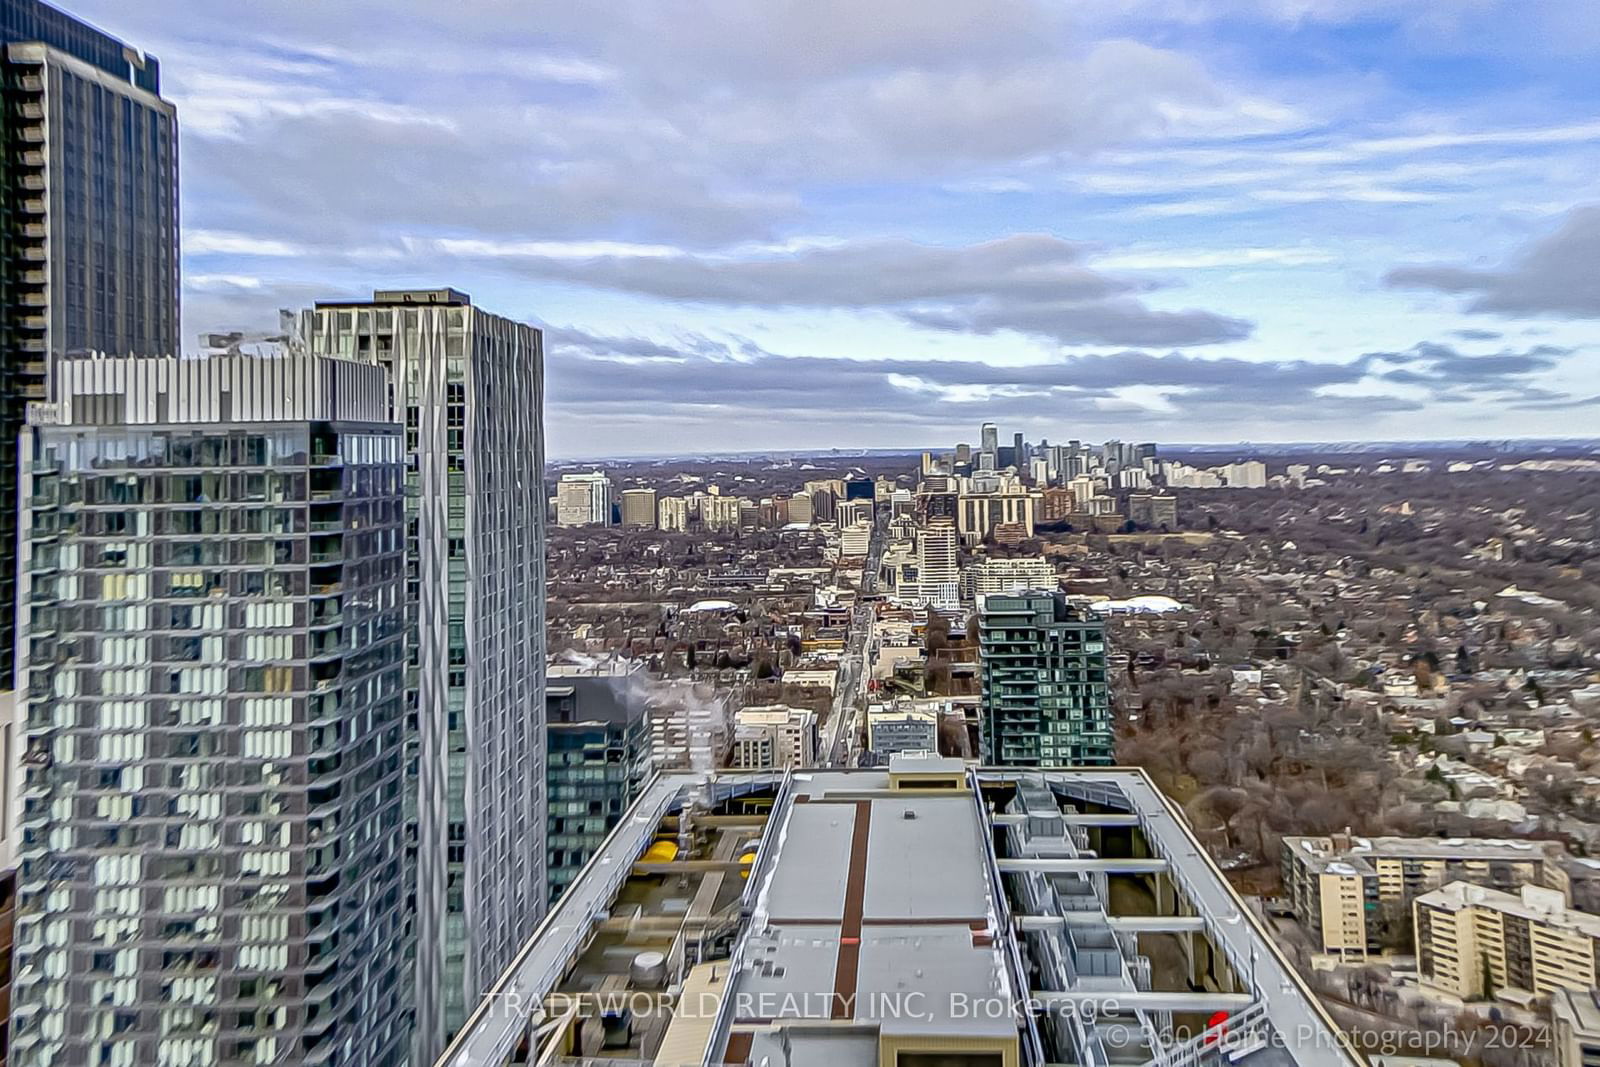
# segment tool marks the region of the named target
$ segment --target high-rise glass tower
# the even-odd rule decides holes
[[[57,363],[51,404],[34,409],[26,481],[22,673],[25,720],[11,1055],[15,1064],[391,1064],[403,1056],[409,1038],[404,801],[404,448],[401,428],[389,420],[386,381],[380,368],[302,357],[221,356],[204,359],[78,358]]]
[[[1106,661],[1105,621],[1090,611],[1076,607],[1059,592],[1032,591],[1013,595],[989,595],[984,599],[979,628],[981,675],[981,745],[984,764],[1029,767],[1114,764],[1113,724]]]
[[[379,291],[370,302],[320,304],[301,315],[301,334],[315,353],[379,364],[391,373],[394,411],[407,435],[408,700],[414,726],[417,1061],[429,1063],[536,927],[546,908],[544,551],[545,537],[542,335],[537,329],[478,309],[460,291],[440,290]]]
[[[642,684],[638,673],[604,664],[591,668],[558,666],[547,688],[548,771],[548,874],[552,906],[620,821],[630,804],[641,794],[652,773],[652,733],[648,705],[634,689]],[[642,672],[642,661],[631,661]]]
[[[17,443],[28,401],[44,399],[47,356],[95,351],[119,355],[176,355],[179,324],[177,138],[175,107],[159,96],[159,64],[116,39],[37,0],[0,0],[0,497],[9,503],[0,509],[0,688],[7,687],[12,673],[17,537]]]

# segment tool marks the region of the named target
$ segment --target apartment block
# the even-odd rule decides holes
[[[736,768],[751,769],[767,769],[785,767],[805,768],[816,765],[817,745],[817,715],[813,711],[781,705],[745,707],[735,714],[733,754],[730,765]]]
[[[932,520],[917,533],[917,553],[918,595],[924,603],[938,607],[954,608],[958,603],[960,575],[958,549],[958,536],[954,525],[950,521]]]
[[[556,506],[556,522],[561,526],[610,525],[613,518],[614,487],[608,476],[598,470],[593,472],[562,475],[557,485]]]
[[[1397,914],[1407,913],[1416,897],[1451,882],[1465,882],[1515,893],[1524,885],[1562,888],[1566,853],[1557,843],[1512,840],[1377,837],[1344,835],[1286,837],[1283,842],[1282,875],[1284,897],[1301,925],[1322,943],[1323,952],[1358,957],[1382,953],[1387,923],[1392,925]]]
[[[962,570],[963,596],[973,600],[995,594],[1012,594],[1033,589],[1052,590],[1059,586],[1055,566],[1049,561],[1041,557],[1026,558],[986,558],[977,561]]]
[[[892,705],[874,705],[868,708],[866,717],[868,749],[880,760],[886,760],[893,755],[912,752],[938,752],[939,713],[932,708],[896,704]]]
[[[657,495],[655,489],[643,488],[625,489],[621,494],[621,524],[644,528],[655,528],[657,524]]]
[[[651,756],[654,766],[661,771],[709,770],[725,764],[734,733],[732,694],[701,683],[675,681],[653,687],[645,697],[651,732]]]
[[[658,523],[661,530],[671,532],[684,532],[688,529],[689,517],[688,501],[685,497],[660,497],[658,504]]]
[[[871,523],[862,520],[843,527],[840,532],[839,553],[843,558],[862,558],[868,554],[872,531]]]
[[[649,717],[633,676],[605,671],[560,673],[552,668],[546,692],[549,882],[551,902],[557,899],[616,825],[653,773]]]
[[[1106,668],[1107,645],[1104,619],[1073,603],[1060,593],[1035,591],[1016,595],[993,595],[986,598],[979,620],[982,752],[985,763],[1024,766],[1110,765],[1113,761],[1112,710]]]
[[[416,843],[417,1059],[430,1059],[507,962],[506,945],[530,933],[545,912],[544,670],[545,530],[542,333],[530,326],[487,312],[455,289],[377,291],[371,301],[319,304],[301,314],[299,333],[313,353],[377,365],[387,371],[394,388],[390,412],[406,434],[408,708],[416,783],[408,792]]]
[[[389,417],[385,371],[341,360],[228,356],[183,360],[94,357],[61,361],[54,369],[55,401],[30,412],[22,647],[24,760],[11,1057],[18,1064],[396,1063],[409,1044],[411,983],[404,820],[405,636],[404,434]]]
[[[973,543],[981,541],[999,525],[1014,525],[1022,528],[1024,537],[1033,537],[1036,509],[1041,496],[1025,491],[1013,490],[959,496],[957,503],[957,528],[963,539]]]
[[[4,211],[0,216],[0,496],[7,504],[0,508],[0,689],[11,689],[15,645],[19,445],[28,402],[44,400],[50,357],[99,351],[116,355],[167,356],[177,354],[179,325],[177,125],[175,107],[161,96],[158,60],[39,0],[4,0],[0,7],[0,151],[3,155]]]
[[[1551,1044],[1557,1067],[1600,1067],[1600,990],[1563,990],[1551,994],[1552,1037]]]
[[[1527,885],[1514,894],[1459,881],[1419,896],[1413,904],[1416,954],[1419,978],[1423,986],[1465,1000],[1491,996],[1509,990],[1546,997],[1562,990],[1587,991],[1600,984],[1596,966],[1600,956],[1600,917],[1568,910],[1560,891]]]

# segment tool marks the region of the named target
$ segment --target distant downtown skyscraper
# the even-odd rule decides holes
[[[379,291],[370,302],[320,304],[302,313],[300,331],[312,352],[377,364],[390,372],[395,413],[407,435],[409,709],[414,718],[417,1062],[428,1063],[537,926],[546,906],[544,551],[545,531],[542,334],[537,329],[478,309],[464,293],[441,290]]]
[[[14,651],[17,444],[28,401],[44,399],[47,356],[93,351],[139,356],[176,355],[179,323],[177,140],[175,108],[159,96],[159,63],[88,25],[37,0],[0,0],[0,149],[3,208],[0,212],[0,498],[8,503],[0,509],[0,688],[9,687]]]
[[[11,1056],[14,1064],[312,1064],[387,1065],[403,1057],[409,1036],[405,829],[404,444],[381,369],[335,360],[222,356],[200,359],[77,358],[56,363],[52,404],[34,412],[25,500],[24,744]]]

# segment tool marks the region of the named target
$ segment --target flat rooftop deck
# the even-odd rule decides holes
[[[1271,1027],[1276,1043],[1239,1057],[1240,1067],[1352,1067],[1362,1062],[1194,837],[1183,817],[1138,769],[1024,770],[978,768],[965,781],[982,789],[896,789],[886,769],[719,773],[708,785],[689,775],[658,776],[484,1000],[439,1062],[439,1067],[501,1067],[543,1024],[541,1009],[548,994],[617,986],[640,947],[677,938],[673,972],[689,991],[715,990],[712,1019],[689,1012],[638,1024],[649,1036],[629,1050],[600,1053],[667,1065],[763,1061],[798,1067],[870,1067],[901,1049],[947,1037],[989,1048],[1008,1043],[1015,1063],[1037,1067],[1044,1012],[1087,1007],[1092,1030],[1105,1021],[1198,1013],[1209,1002]],[[1134,987],[1123,955],[1146,951],[1140,938],[1203,939],[1229,973],[1204,988],[1159,975]],[[741,814],[706,818],[695,860],[664,870],[634,866],[648,847],[677,826],[676,814],[697,797],[702,811],[751,811],[740,795],[773,797],[766,826]],[[1031,977],[1045,970],[1024,959],[1030,937],[1058,929],[1084,955],[1070,984],[1056,986],[1029,1011],[955,1011],[973,1003],[1029,1006]],[[685,954],[678,924],[703,875],[716,909],[732,922],[722,942]],[[1056,872],[1023,868],[1003,874],[1000,861],[1078,861],[1063,835],[1090,835],[1112,867]],[[747,882],[726,859],[704,859],[718,827],[737,825],[740,843],[760,835],[761,847]],[[1162,914],[1117,905],[1106,892],[1107,877],[1122,885],[1166,886]],[[1020,881],[1049,885],[1057,911],[1033,913],[1012,897]],[[1025,795],[1025,813],[991,814],[991,799]],[[1032,824],[1025,855],[995,850]],[[1148,1049],[1137,1039],[1118,1047],[1117,1056],[1136,1063]]]

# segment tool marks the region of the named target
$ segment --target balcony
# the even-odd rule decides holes
[[[350,649],[349,644],[341,639],[319,644],[310,651],[309,658],[312,662],[323,662],[341,657],[349,653]],[[335,676],[331,681],[337,683],[339,677]],[[319,680],[318,686],[319,690],[323,688]]]

